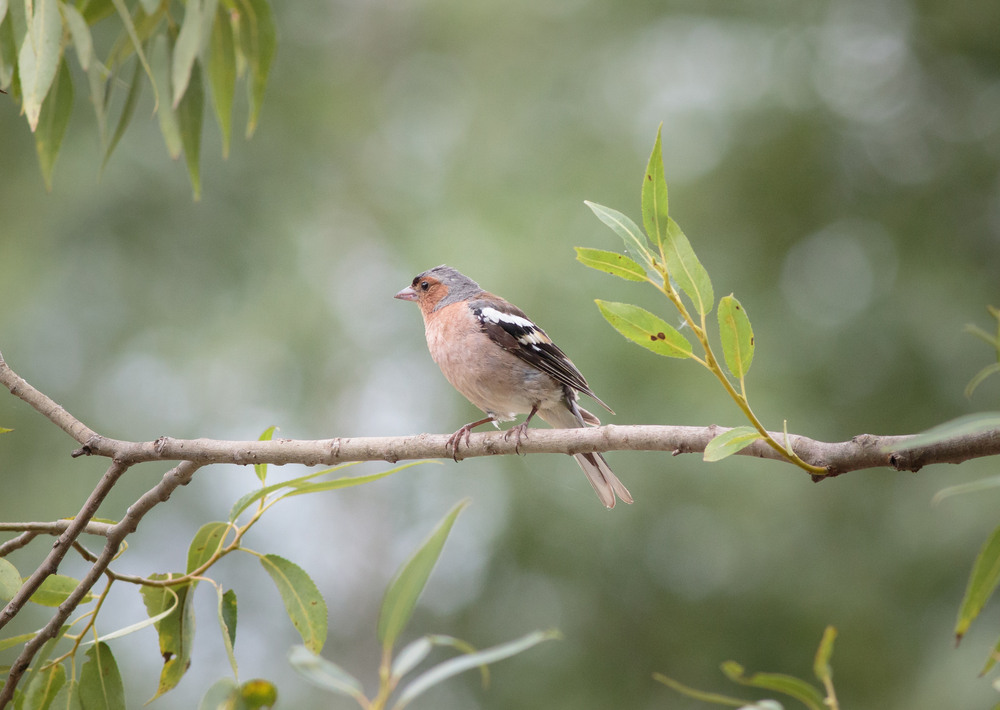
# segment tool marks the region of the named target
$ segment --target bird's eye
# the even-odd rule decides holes
[[[420,289],[424,291],[428,290],[430,285],[428,281],[422,281],[419,285]]]

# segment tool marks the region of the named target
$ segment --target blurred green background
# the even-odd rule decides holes
[[[202,201],[194,204],[183,164],[167,159],[147,91],[132,127],[100,178],[98,143],[82,77],[52,194],[45,193],[30,134],[14,100],[0,96],[0,351],[15,370],[102,434],[136,441],[171,436],[252,439],[272,423],[288,438],[448,433],[478,415],[443,379],[426,352],[418,311],[391,296],[425,268],[446,262],[521,306],[569,353],[622,424],[737,425],[740,415],[709,375],[691,363],[662,359],[621,339],[599,316],[593,298],[634,302],[676,318],[654,294],[575,263],[573,245],[620,249],[620,242],[582,203],[592,199],[639,218],[640,179],[660,121],[672,213],[685,230],[722,296],[734,291],[752,318],[758,347],[748,386],[756,411],[768,426],[831,441],[862,433],[911,433],[970,411],[996,408],[1000,378],[985,383],[969,401],[962,388],[993,353],[961,330],[968,321],[989,328],[985,304],[1000,305],[1000,5],[995,2],[615,2],[592,0],[357,2],[303,0],[273,5],[280,42],[257,135],[220,160],[218,132],[206,117]],[[470,495],[408,633],[446,633],[488,647],[536,628],[559,627],[565,637],[495,666],[489,689],[468,673],[418,700],[420,708],[701,708],[651,680],[655,670],[698,687],[739,694],[717,671],[722,660],[810,677],[813,652],[827,623],[840,629],[833,661],[842,708],[987,708],[998,696],[977,674],[996,639],[1000,612],[991,606],[956,651],[951,631],[973,557],[997,522],[997,495],[958,496],[932,507],[935,491],[996,473],[995,459],[929,468],[915,475],[871,470],[816,484],[787,465],[739,458],[708,466],[695,456],[613,452],[608,458],[637,501],[605,512],[573,461],[561,456],[512,457],[417,467],[369,486],[283,502],[244,542],[253,549],[285,555],[312,574],[329,603],[331,631],[324,654],[373,685],[379,653],[373,635],[382,592],[393,571],[456,500]],[[0,438],[0,520],[48,520],[74,514],[104,468],[104,461],[68,458],[74,443],[16,399],[0,396],[0,425],[17,430]],[[226,560],[215,577],[240,595],[237,653],[242,677],[277,681],[283,707],[351,707],[306,685],[287,666],[284,653],[298,639],[264,570],[247,556]],[[257,482],[248,468],[211,467],[146,519],[115,568],[135,575],[181,569],[191,535]],[[152,708],[191,708],[227,667],[208,588],[199,591],[199,637],[186,679]],[[155,693],[159,662],[155,632],[148,630],[112,643],[136,707]],[[116,519],[167,467],[148,464],[132,471],[100,513]],[[120,584],[101,617],[103,633],[143,618],[139,594]],[[49,544],[39,540],[12,559],[25,572]],[[34,609],[17,620],[17,631],[37,629],[48,615]]]

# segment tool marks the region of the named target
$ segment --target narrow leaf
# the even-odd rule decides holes
[[[1000,640],[998,640],[988,657],[986,663],[978,675],[983,676],[993,668],[998,660],[1000,660]]]
[[[830,658],[832,657],[834,642],[837,636],[837,631],[835,627],[831,626],[827,626],[825,630],[816,654],[814,661],[814,672],[816,676],[821,682],[825,683],[832,680],[832,669],[830,665]]]
[[[64,666],[60,663],[41,669],[31,680],[26,687],[24,707],[33,709],[46,710],[51,707],[56,696],[65,684],[66,680],[66,674]]]
[[[19,646],[35,637],[38,632],[30,632],[32,633],[21,634],[16,636],[0,639],[0,652],[16,646]]]
[[[649,240],[655,245],[662,250],[662,245],[667,235],[668,215],[668,194],[661,152],[661,139],[662,123],[657,131],[655,143],[648,162],[643,182],[641,194],[642,211],[644,227]]]
[[[966,495],[972,493],[976,493],[995,488],[1000,487],[1000,475],[987,478],[981,479],[967,483],[947,487],[939,491],[931,498],[931,505],[937,505],[946,498],[958,495]]]
[[[30,598],[31,602],[48,607],[56,607],[66,600],[79,584],[79,580],[63,575],[55,574],[46,578]],[[80,602],[82,604],[91,602],[95,598],[89,591]]]
[[[823,694],[812,685],[800,679],[785,674],[773,673],[756,673],[751,676],[744,675],[742,666],[732,661],[728,661],[722,664],[723,673],[733,681],[748,686],[782,693],[794,698],[812,710],[829,710],[824,702]]]
[[[230,523],[216,521],[204,524],[195,534],[189,547],[186,571],[189,574],[202,566],[212,558],[219,550],[230,527]]]
[[[363,688],[361,682],[338,665],[321,657],[304,646],[296,645],[289,651],[289,661],[293,668],[309,682],[319,687],[332,692],[360,700],[364,699]]]
[[[54,167],[68,124],[73,105],[74,91],[67,62],[63,60],[60,64],[60,69],[42,106],[35,134],[36,150],[46,188],[51,191]]]
[[[234,523],[241,513],[254,503],[273,492],[287,487],[296,488],[317,477],[350,466],[356,465],[361,462],[349,462],[334,467],[314,472],[286,481],[276,483],[249,492],[236,501],[230,511],[229,522]]]
[[[61,52],[62,23],[57,0],[36,0],[31,5],[34,13],[29,19],[28,30],[19,53],[18,63],[23,99],[22,107],[32,132],[37,128],[42,105],[56,76]]]
[[[100,636],[96,642],[101,642],[113,640],[130,634],[150,626],[156,626],[159,622],[172,614],[178,603],[178,597],[172,594],[173,604],[167,607],[164,611],[135,623]],[[87,646],[92,645],[95,641],[86,641],[80,645]]]
[[[593,202],[585,201],[585,203],[599,219],[614,230],[624,242],[626,251],[632,253],[643,266],[649,276],[655,280],[657,276],[653,256],[645,244],[645,240],[640,229],[630,218],[618,211]]]
[[[238,667],[234,652],[234,646],[236,634],[236,627],[238,614],[236,594],[232,589],[223,592],[221,586],[217,586],[218,599],[217,610],[217,615],[227,656],[235,678],[238,677]]]
[[[214,22],[212,26],[207,69],[214,111],[222,136],[222,154],[224,158],[228,157],[232,131],[232,110],[237,76],[236,65],[236,55],[232,24],[228,10],[220,3],[217,8]]]
[[[388,470],[363,476],[344,477],[328,481],[320,481],[296,485],[294,490],[284,494],[280,497],[285,498],[301,495],[333,490],[369,483],[380,479],[410,467],[430,463],[438,463],[431,461],[412,461],[398,466]]]
[[[142,41],[138,34],[130,13],[123,0],[111,0],[125,28],[127,34],[131,41],[133,49],[138,57],[140,65],[145,71],[150,80],[153,85],[154,97],[154,106],[158,106],[160,94],[155,81],[152,70],[143,50]],[[165,9],[165,3],[157,3],[158,7],[163,6]],[[164,93],[163,96],[169,96],[169,93]]]
[[[956,640],[960,640],[992,595],[1000,582],[1000,528],[998,526],[984,544],[975,561],[958,615],[955,631]]]
[[[176,110],[187,89],[194,64],[200,48],[201,42],[200,34],[203,22],[201,0],[187,0],[184,6],[184,16],[174,48],[171,69],[171,75],[173,92],[171,104]]]
[[[11,85],[15,77],[15,70],[17,62],[17,43],[15,38],[12,19],[8,17],[4,22],[0,22],[0,89],[7,90]],[[22,14],[25,8],[19,3],[14,3],[20,5]]]
[[[150,56],[151,67],[154,89],[160,95],[169,96],[170,78],[170,50],[166,35],[160,34],[154,38]],[[165,103],[158,106],[157,111],[161,131],[170,157],[175,160],[179,158],[183,147],[178,119],[176,114],[170,105]]]
[[[250,108],[246,131],[247,139],[252,136],[256,128],[271,66],[276,50],[276,31],[270,6],[268,0],[239,0],[240,14],[240,38],[243,52],[248,62],[250,73],[248,88]]]
[[[763,437],[755,428],[749,426],[741,426],[729,430],[715,437],[706,445],[702,459],[707,462],[713,462],[721,460],[740,451],[754,441]]]
[[[516,640],[474,653],[466,654],[448,660],[430,669],[417,677],[403,690],[394,706],[394,710],[399,710],[428,689],[461,672],[505,659],[523,652],[542,642],[561,638],[556,630],[532,632]]]
[[[889,449],[896,450],[906,450],[940,443],[958,437],[979,434],[1000,429],[1000,412],[984,412],[962,416],[936,426],[919,434],[909,437],[902,443],[893,444]]]
[[[429,637],[424,636],[408,644],[396,654],[391,667],[390,675],[396,682],[412,670],[426,658],[434,646]]]
[[[86,651],[87,662],[83,665],[79,685],[79,699],[86,710],[125,710],[126,707],[122,680],[115,659],[108,644],[100,643]]]
[[[974,392],[983,381],[993,374],[1000,373],[1000,362],[996,362],[988,365],[981,369],[969,382],[965,389],[965,396],[970,399]]]
[[[132,119],[138,100],[143,82],[141,81],[142,65],[136,60],[127,96],[113,135],[106,147],[102,164],[102,170],[108,161]],[[95,102],[98,97],[94,96]]]
[[[177,111],[178,119],[187,168],[192,185],[195,201],[199,200],[201,191],[200,170],[200,153],[204,108],[204,91],[201,76],[201,67],[196,64],[192,70],[187,90],[180,102]]]
[[[198,710],[240,710],[240,689],[238,684],[233,678],[222,678],[214,683],[199,701]]]
[[[22,580],[20,574],[15,566],[10,562],[4,558],[0,558],[0,602],[5,603],[12,599],[22,585]]]
[[[698,259],[687,238],[679,226],[672,218],[668,218],[666,234],[663,245],[669,273],[688,297],[701,315],[705,315],[711,311],[714,304],[714,293],[709,275]]]
[[[754,336],[748,316],[739,301],[731,294],[720,300],[718,310],[718,319],[724,356],[728,368],[735,377],[742,380],[750,368],[754,353]]]
[[[736,707],[742,707],[747,706],[748,702],[734,697],[694,689],[660,673],[653,673],[653,679],[686,696],[696,700],[722,705],[728,705]]]
[[[93,41],[89,26],[81,13],[74,4],[60,2],[59,5],[72,39],[80,66],[85,72],[89,69],[93,54]]]
[[[626,338],[660,355],[678,358],[686,358],[692,355],[692,347],[689,341],[674,328],[658,317],[643,308],[628,304],[598,300],[596,302],[602,314],[608,322]]]
[[[267,475],[268,464],[264,463],[259,464],[254,464],[254,471],[261,483],[264,483]],[[279,428],[275,425],[272,425],[263,432],[258,439],[258,441],[271,441],[275,432]]]
[[[286,559],[270,553],[259,560],[274,582],[283,600],[288,616],[299,633],[306,647],[316,653],[321,651],[327,635],[327,606],[315,583],[301,568]]]
[[[194,637],[195,624],[192,594],[196,584],[188,583],[171,587],[142,587],[141,593],[147,612],[151,617],[159,615],[172,606],[176,607],[172,612],[155,624],[158,633],[160,652],[164,661],[157,691],[150,700],[157,698],[172,689],[178,684],[190,665],[190,655]],[[149,578],[157,580],[169,579],[167,574],[154,574]]]
[[[642,267],[628,256],[614,252],[596,249],[580,247],[575,247],[578,261],[591,268],[611,274],[630,281],[646,281],[646,274]]]
[[[1,24],[6,17],[9,3],[8,0],[0,0],[0,22]]]
[[[465,499],[456,504],[445,516],[428,537],[399,570],[388,586],[380,611],[377,628],[377,636],[384,649],[391,649],[410,619],[418,599],[435,565],[456,518],[470,501]]]
[[[51,704],[48,710],[83,710],[80,699],[79,692],[79,684],[74,678],[70,678],[68,683],[62,686],[53,699]]]

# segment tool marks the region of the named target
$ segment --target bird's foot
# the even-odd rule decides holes
[[[524,422],[511,428],[505,432],[504,437],[505,441],[510,439],[512,435],[515,437],[515,453],[520,454],[520,450],[519,449],[522,438],[528,438],[527,429],[528,431],[528,421]]]

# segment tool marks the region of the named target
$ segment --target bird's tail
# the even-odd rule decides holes
[[[584,472],[601,501],[608,509],[613,508],[616,503],[616,496],[626,503],[633,504],[633,499],[628,490],[613,472],[602,454],[596,452],[575,454],[574,457]],[[596,416],[578,406],[574,398],[567,397],[567,406],[561,406],[537,412],[539,416],[551,426],[555,428],[578,428],[587,425],[597,425],[601,423]]]

